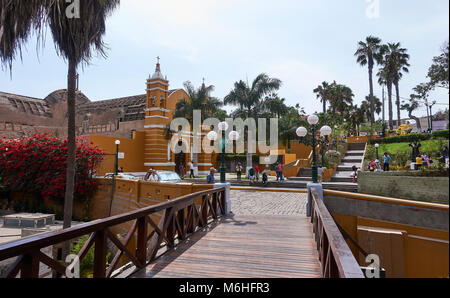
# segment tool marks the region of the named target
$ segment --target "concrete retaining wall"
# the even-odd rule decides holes
[[[417,176],[412,172],[360,172],[358,176],[358,193],[377,195],[403,199],[444,204],[449,204],[449,177],[423,177]]]

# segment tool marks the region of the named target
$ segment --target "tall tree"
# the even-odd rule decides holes
[[[335,113],[339,111],[341,123],[344,119],[345,113],[353,103],[353,99],[354,95],[352,90],[347,86],[340,84],[338,84],[334,81],[330,86],[330,90],[328,94],[330,103],[332,110],[333,114],[337,114]]]
[[[368,66],[369,78],[370,100],[370,104],[371,120],[375,119],[374,115],[375,109],[375,104],[373,98],[373,69],[375,62],[380,64],[382,60],[383,48],[381,43],[381,39],[373,36],[368,36],[365,41],[360,41],[358,44],[358,48],[354,55],[357,57],[357,62],[362,66]]]
[[[324,81],[324,82],[315,89],[312,91],[317,94],[316,95],[316,96],[318,100],[319,98],[323,105],[323,113],[325,114],[327,111],[327,101],[329,101],[330,84]]]
[[[174,112],[174,116],[178,118],[179,117],[186,118],[189,122],[192,128],[193,124],[194,110],[200,110],[202,119],[206,119],[212,117],[223,118],[224,113],[227,114],[220,108],[223,106],[223,102],[216,98],[211,96],[211,94],[214,90],[214,85],[206,86],[203,82],[202,86],[196,89],[190,81],[184,82],[184,88],[188,95],[189,95],[189,99],[183,99],[176,103],[176,107]],[[192,156],[193,158],[192,162],[194,167],[198,167],[198,154],[194,152]]]
[[[393,109],[392,98],[393,76],[393,72],[390,68],[389,64],[385,63],[385,59],[384,61],[383,59],[382,66],[378,72],[377,75],[379,77],[378,81],[380,85],[384,85],[387,87],[388,99],[388,117],[389,127],[391,131],[393,128]]]
[[[261,104],[260,108],[258,108],[261,113],[265,113],[267,117],[268,116],[272,118],[274,117],[279,118],[288,113],[289,108],[286,106],[284,98],[280,98],[277,93],[273,93],[268,96],[266,96],[264,100],[261,103]]]
[[[407,111],[410,118],[415,120],[418,132],[421,132],[422,130],[421,126],[420,119],[412,114],[415,110],[420,107],[420,102],[417,100],[420,99],[420,96],[416,94],[411,94],[408,102],[404,101],[402,103],[402,107],[401,105],[402,110],[406,110]]]
[[[371,119],[370,104],[370,96],[366,96],[365,100],[362,102],[360,107],[364,112],[366,118],[372,123],[374,123],[376,119]],[[381,113],[382,109],[382,103],[380,99],[376,96],[373,96],[374,101],[375,105],[375,114],[379,115]]]
[[[100,53],[104,57],[106,57],[103,39],[106,28],[106,19],[119,4],[120,0],[85,0],[79,2],[79,7],[73,7],[77,2],[71,3],[64,0],[31,0],[29,1],[1,1],[0,8],[0,51],[1,61],[10,67],[17,54],[21,53],[21,49],[33,32],[37,33],[39,41],[42,37],[41,28],[48,25],[52,34],[57,53],[65,59],[68,63],[67,111],[68,115],[68,149],[64,211],[64,223],[63,228],[71,227],[75,174],[75,149],[76,145],[75,134],[75,95],[77,67],[82,63],[88,63],[94,52]],[[67,244],[64,250],[68,252]],[[69,15],[74,12],[78,13]]]
[[[244,116],[248,118],[253,117],[257,118],[258,111],[257,107],[260,107],[262,101],[265,96],[278,90],[281,87],[282,81],[276,78],[271,78],[266,74],[262,73],[255,78],[251,85],[241,80],[237,82],[235,82],[233,90],[231,90],[229,94],[224,97],[224,105],[234,105],[239,107],[235,115]],[[247,149],[247,168],[252,167],[252,158]]]
[[[408,73],[409,71],[408,67],[410,66],[409,62],[408,64],[409,56],[406,49],[401,47],[400,43],[388,43],[388,50],[386,56],[386,63],[390,64],[388,69],[392,70],[392,74],[391,74],[395,88],[396,92],[397,119],[397,126],[401,125],[400,124],[401,118],[400,112],[401,108],[400,98],[399,83],[404,73]]]
[[[430,78],[430,84],[432,88],[440,87],[442,88],[449,89],[449,41],[447,41],[442,48],[441,54],[433,58],[433,64],[429,69],[427,77]]]

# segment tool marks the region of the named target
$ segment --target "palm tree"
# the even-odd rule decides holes
[[[304,125],[306,121],[301,121],[301,116],[304,115],[303,111],[299,111],[296,107],[288,107],[286,112],[279,120],[280,139],[282,143],[287,149],[288,153],[290,153],[290,144],[291,146],[290,140],[296,140],[297,136],[296,131],[299,126]]]
[[[373,68],[375,63],[380,64],[382,60],[382,54],[383,48],[381,44],[381,39],[373,36],[368,36],[365,42],[361,40],[358,44],[358,48],[354,55],[357,57],[357,62],[362,66],[368,65],[369,77],[370,99],[370,105],[371,121],[376,118],[374,117],[375,105],[373,98]],[[373,122],[370,123],[373,124]]]
[[[351,126],[356,131],[358,136],[360,135],[360,125],[365,122],[364,121],[364,117],[366,113],[366,111],[364,107],[363,106],[359,107],[356,105],[351,105],[348,109],[348,119]]]
[[[283,98],[279,98],[279,97],[276,93],[272,93],[263,100],[257,110],[259,110],[259,113],[265,113],[266,118],[270,118],[274,117],[279,118],[288,113],[289,109],[286,105],[285,103],[285,99]]]
[[[76,147],[75,132],[75,91],[77,68],[81,63],[88,63],[94,51],[106,57],[103,37],[105,33],[106,19],[119,4],[120,0],[103,0],[83,1],[79,8],[79,18],[68,18],[65,11],[73,4],[63,0],[31,0],[29,1],[2,1],[0,5],[0,54],[2,63],[7,64],[10,68],[14,59],[33,32],[36,32],[39,40],[43,37],[40,29],[48,25],[52,33],[55,46],[59,55],[63,57],[68,63],[67,111],[68,115],[68,146],[65,199],[64,204],[64,229],[71,227],[74,186],[75,180],[75,151]],[[67,254],[68,247],[64,249]]]
[[[360,107],[364,112],[366,117],[371,123],[373,122],[374,124],[375,120],[376,119],[371,119],[370,104],[370,95],[368,96],[366,96],[365,100],[362,102]],[[377,96],[373,96],[374,101],[375,105],[375,114],[379,115],[381,112],[382,107],[382,103],[381,101]]]
[[[340,117],[341,123],[344,118],[344,114],[352,104],[354,95],[350,88],[342,84],[338,84],[334,81],[330,86],[330,90],[328,94],[333,114],[336,114],[336,112],[340,112]]]
[[[410,65],[408,62],[409,56],[406,52],[407,50],[401,47],[400,43],[389,43],[388,46],[389,49],[387,55],[387,63],[392,64],[391,68],[393,72],[392,75],[393,79],[393,83],[395,87],[396,93],[397,117],[398,120],[397,125],[398,127],[400,124],[401,117],[400,114],[401,106],[400,101],[399,82],[403,76],[403,72],[408,74],[409,70],[408,68]]]
[[[316,93],[317,99],[320,99],[323,105],[323,113],[326,114],[327,110],[327,109],[326,105],[328,100],[330,88],[330,84],[324,81],[324,82],[315,89],[314,88],[313,92]]]
[[[271,78],[266,74],[262,73],[255,78],[251,86],[247,83],[241,80],[237,82],[235,82],[233,90],[224,98],[224,105],[234,105],[239,107],[235,116],[244,116],[247,118],[258,116],[258,111],[257,107],[260,107],[264,96],[276,91],[281,87],[282,81],[276,78]],[[247,149],[247,167],[252,167],[252,158]]]
[[[213,92],[215,87],[213,85],[207,86],[204,84],[196,90],[190,81],[186,81],[184,85],[185,90],[189,96],[190,99],[183,99],[177,102],[174,114],[175,118],[181,117],[186,118],[193,128],[193,120],[194,110],[200,110],[202,119],[206,119],[212,117],[217,117],[221,118],[224,112],[221,108],[223,105],[222,101],[214,97],[211,97],[211,93]],[[198,167],[198,154],[194,151],[192,163],[193,163],[194,167]]]
[[[393,128],[393,114],[392,95],[393,77],[393,73],[391,69],[389,64],[385,63],[384,59],[382,63],[383,65],[378,72],[377,74],[378,78],[379,76],[378,83],[383,86],[384,84],[387,88],[388,98],[388,111],[389,127],[391,131]]]

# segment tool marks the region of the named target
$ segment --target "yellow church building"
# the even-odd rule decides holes
[[[193,151],[193,132],[184,130],[179,144],[183,147],[183,152],[176,154],[171,149],[171,135],[169,131],[177,103],[183,99],[189,101],[190,97],[183,89],[169,90],[169,82],[166,76],[162,75],[159,57],[154,74],[149,76],[146,82],[145,110],[145,118],[142,126],[131,128],[132,134],[131,138],[127,138],[103,135],[90,134],[88,138],[95,145],[104,150],[107,154],[98,171],[98,175],[114,172],[114,160],[116,152],[116,140],[120,141],[119,148],[119,167],[123,167],[125,172],[145,172],[150,169],[178,171],[182,164],[186,170],[190,161],[198,164],[195,169],[196,175],[207,175],[213,165],[212,160],[214,154],[198,153],[196,163]],[[206,132],[201,133],[202,137],[206,136]]]

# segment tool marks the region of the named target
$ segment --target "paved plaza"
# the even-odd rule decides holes
[[[307,193],[288,193],[264,191],[255,191],[251,190],[247,191],[241,190],[231,190],[231,210],[236,215],[287,215],[291,216],[302,215],[306,214]]]

